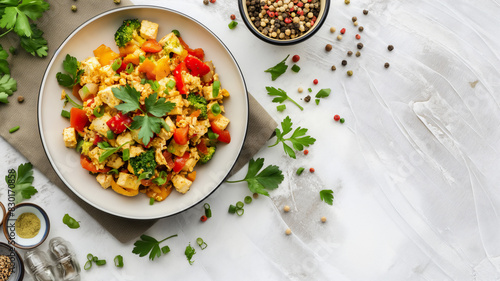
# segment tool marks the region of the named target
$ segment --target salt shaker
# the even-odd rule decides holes
[[[62,281],[80,281],[80,267],[75,255],[73,251],[70,243],[59,237],[55,237],[49,241],[49,249],[52,257],[55,261],[57,270]]]
[[[25,253],[24,260],[29,273],[33,276],[34,280],[39,281],[60,281],[60,279],[55,275],[53,267],[46,253],[39,250],[30,250]]]

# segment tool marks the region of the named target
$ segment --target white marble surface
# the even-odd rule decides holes
[[[265,148],[256,156],[266,158],[266,164],[278,164],[286,175],[285,182],[267,198],[260,198],[247,207],[242,218],[227,214],[228,205],[242,199],[249,193],[244,184],[223,184],[208,200],[215,216],[205,223],[198,222],[203,210],[201,205],[181,214],[161,220],[146,233],[159,239],[176,233],[180,236],[167,241],[172,251],[153,262],[132,254],[133,242],[121,244],[39,173],[35,173],[35,184],[39,192],[29,201],[40,204],[47,210],[52,222],[50,237],[61,236],[73,243],[82,265],[88,252],[108,260],[108,265],[82,272],[82,280],[428,280],[498,280],[500,276],[500,208],[499,178],[500,121],[499,74],[500,40],[498,34],[500,3],[496,0],[399,1],[389,0],[354,0],[347,6],[340,0],[333,1],[327,22],[313,38],[295,46],[279,47],[266,44],[255,38],[242,23],[235,0],[217,0],[216,4],[203,5],[201,0],[157,1],[135,0],[135,4],[152,4],[174,8],[196,18],[216,33],[227,45],[239,63],[250,91],[279,123],[288,114],[297,126],[307,127],[317,141],[307,156],[300,154],[295,161],[284,155],[281,147]],[[299,54],[301,71],[297,74],[290,71],[273,82],[264,70],[282,60],[288,54]],[[285,112],[279,113],[265,91],[265,86],[281,87],[306,108],[303,112],[289,103]],[[0,138],[0,171],[4,173],[26,160]],[[301,101],[306,94],[297,94],[298,86],[315,89],[332,88],[332,94],[318,105]],[[347,50],[356,51],[355,28],[350,20],[353,15],[366,30],[361,34],[364,46],[361,57],[346,57]],[[73,231],[62,224],[62,217],[67,211],[81,222],[81,228]],[[318,191],[326,188],[335,190],[334,205],[330,206],[320,201]],[[183,253],[188,242],[197,248],[194,265],[189,265]],[[124,255],[125,268],[117,269],[111,263],[116,254]],[[230,14],[236,14],[239,24],[233,31],[227,28]],[[315,173],[304,172],[299,178],[294,173],[299,166],[315,168]],[[195,243],[198,236],[209,244],[202,252]],[[342,42],[335,39],[342,26],[348,30]],[[332,120],[334,113],[347,119],[343,125]],[[0,183],[2,190],[0,199],[6,203],[5,183]],[[327,54],[323,47],[328,43],[333,44],[333,50]],[[231,179],[244,178],[245,168]],[[292,210],[287,214],[281,210],[286,203]],[[393,52],[386,51],[388,43],[396,46]],[[289,226],[293,232],[289,237],[283,233]],[[354,70],[354,77],[347,77],[346,70]],[[329,32],[330,25],[337,28],[335,35]],[[321,224],[320,216],[327,216],[328,222]],[[342,67],[340,61],[347,58],[348,66]],[[331,64],[337,65],[337,72],[330,71]],[[362,13],[363,8],[371,11],[366,17]],[[383,67],[386,61],[392,65],[388,70]],[[316,78],[320,81],[315,87],[311,81]],[[40,249],[48,249],[45,242]]]

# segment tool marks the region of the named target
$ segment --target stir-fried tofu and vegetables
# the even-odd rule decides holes
[[[230,120],[223,115],[224,111],[223,101],[230,95],[221,85],[212,63],[204,60],[203,49],[190,49],[175,30],[157,41],[158,24],[145,20],[130,19],[124,21],[117,31],[114,38],[119,51],[115,52],[112,48],[102,45],[93,51],[94,56],[79,62],[68,54],[63,64],[66,73],[57,73],[58,83],[72,89],[71,97],[63,90],[62,98],[73,105],[69,113],[70,126],[63,130],[65,147],[74,148],[81,153],[81,166],[96,176],[97,182],[105,189],[110,188],[121,195],[134,196],[143,193],[157,201],[163,201],[174,189],[181,193],[187,193],[196,178],[195,166],[199,163],[205,164],[213,158],[218,142],[230,143],[231,138],[227,129]],[[80,105],[73,98],[79,99],[84,105]]]

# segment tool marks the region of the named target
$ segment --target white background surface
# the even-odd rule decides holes
[[[227,214],[227,207],[250,193],[244,184],[223,184],[208,200],[215,216],[203,224],[198,221],[204,210],[201,205],[179,215],[162,220],[145,233],[159,239],[175,234],[180,235],[166,242],[172,251],[152,262],[132,254],[133,242],[121,244],[39,173],[35,172],[35,185],[39,192],[30,201],[44,206],[52,221],[50,238],[60,236],[73,243],[82,266],[88,252],[106,259],[108,264],[82,273],[82,280],[428,280],[496,280],[500,278],[500,230],[498,181],[500,118],[498,90],[500,35],[498,31],[500,4],[496,1],[435,1],[353,0],[347,7],[341,0],[333,1],[327,22],[313,38],[296,46],[278,47],[258,41],[244,25],[234,0],[220,0],[205,7],[201,1],[139,1],[135,4],[155,4],[174,8],[196,18],[217,34],[233,53],[243,71],[249,90],[278,122],[289,114],[295,126],[306,127],[317,140],[307,156],[299,154],[296,160],[288,158],[279,146],[262,149],[258,156],[266,158],[265,165],[278,164],[286,175],[285,182],[267,198],[261,197],[247,206],[242,217]],[[297,74],[289,71],[273,82],[264,70],[280,61],[288,54],[299,54],[301,71]],[[281,87],[306,108],[303,112],[289,102],[285,111],[280,114],[265,91],[265,86]],[[6,174],[8,169],[27,161],[0,138],[0,171]],[[306,94],[296,93],[299,86],[313,89],[313,94],[323,88],[332,88],[332,94],[318,105],[301,101]],[[350,20],[353,15],[366,30],[361,34],[364,46],[361,57],[346,57],[347,50],[356,51],[355,28]],[[322,189],[332,189],[336,192],[333,207],[321,202],[318,192]],[[66,211],[81,222],[81,228],[73,231],[61,223]],[[184,249],[189,242],[198,250],[190,266],[184,256]],[[125,268],[117,269],[111,263],[116,254],[124,255]],[[239,24],[233,31],[227,28],[230,14],[236,14]],[[315,168],[315,173],[304,172],[299,178],[294,173],[299,166]],[[202,252],[194,242],[200,236],[209,244]],[[342,26],[348,30],[340,43],[335,39]],[[343,125],[332,120],[336,113],[347,119]],[[323,47],[328,43],[333,44],[333,50],[327,54]],[[244,178],[246,167],[231,179]],[[291,205],[289,214],[282,211],[283,205]],[[386,51],[388,43],[396,46],[393,52]],[[6,203],[7,195],[4,188],[0,198]],[[289,237],[283,233],[289,226],[293,232]],[[335,35],[329,32],[330,25],[337,28]],[[327,216],[328,222],[321,224],[320,216]],[[347,77],[346,70],[353,70],[355,76]],[[371,11],[366,17],[362,13],[363,8]],[[346,67],[340,66],[343,59],[349,61]],[[383,67],[386,61],[392,65],[388,70]],[[330,71],[331,65],[337,65],[337,72]],[[39,249],[47,250],[47,241]],[[311,84],[316,77],[319,85]]]

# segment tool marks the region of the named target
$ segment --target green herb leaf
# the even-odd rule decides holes
[[[304,169],[305,168],[301,167],[297,169],[296,173],[297,175],[301,175],[303,173]]]
[[[331,89],[329,88],[325,89],[322,89],[317,93],[315,97],[318,98],[324,98],[329,96],[331,92]]]
[[[0,74],[10,74],[10,70],[9,65],[7,59],[9,55],[6,50],[5,51],[1,45],[0,46]]]
[[[299,127],[295,129],[290,138],[285,138],[285,135],[291,132],[293,123],[288,115],[281,123],[282,127],[282,131],[278,128],[276,128],[276,135],[277,139],[275,144],[268,147],[276,146],[278,143],[282,142],[286,154],[295,159],[296,157],[294,150],[302,151],[306,145],[306,147],[315,143],[316,139],[305,135],[309,129]],[[293,149],[287,144],[286,145],[286,141],[290,141],[292,143]]]
[[[145,99],[145,104],[146,110],[148,113],[153,115],[157,117],[161,117],[165,115],[173,109],[175,108],[175,103],[170,102],[166,102],[166,99],[162,97],[162,98],[157,99],[157,93],[154,93]]]
[[[316,106],[317,105],[319,105],[320,101],[320,99],[315,99]]]
[[[291,101],[296,105],[302,110],[303,110],[303,107],[299,105],[299,104],[289,97],[285,91],[279,88],[277,89],[273,87],[266,87],[267,92],[268,90],[268,95],[273,96],[275,96],[275,98],[271,101],[277,103],[282,103],[287,100]]]
[[[125,145],[129,143],[130,142],[127,142],[117,147],[111,147],[108,145],[110,144],[106,145],[107,143],[105,142],[99,142],[98,145],[98,147],[104,150],[105,150],[99,157],[99,163],[101,163],[105,160],[110,156],[115,153]]]
[[[285,73],[288,67],[289,66],[285,64],[285,61],[288,59],[289,55],[287,55],[287,57],[281,61],[281,62],[274,66],[264,71],[271,74],[272,81],[274,81],[280,76],[284,73]]]
[[[297,73],[299,72],[301,68],[297,65],[295,64],[294,64],[291,69],[293,71]]]
[[[36,194],[37,190],[32,186],[33,180],[34,180],[32,167],[31,163],[27,163],[19,165],[17,172],[13,169],[9,170],[9,175],[5,176],[5,180],[7,184],[11,189],[14,193],[14,203],[17,204],[26,199],[30,199],[32,195]]]
[[[321,200],[330,205],[333,205],[333,200],[334,196],[333,195],[333,191],[331,190],[322,190],[319,192]]]
[[[59,84],[60,85],[65,87],[72,88],[72,87],[80,82],[80,77],[83,73],[84,71],[83,69],[79,69],[79,63],[76,58],[71,56],[67,54],[64,61],[63,62],[63,67],[67,74],[60,72],[56,73],[56,78]]]
[[[238,22],[237,22],[233,20],[234,21],[231,21],[228,25],[229,29],[234,29],[238,24]]]
[[[165,184],[166,183],[168,174],[164,171],[160,171],[159,176],[155,178],[151,181],[159,186],[161,186]]]
[[[282,172],[279,167],[274,165],[270,165],[265,168],[259,173],[264,163],[264,158],[258,158],[257,160],[251,159],[249,163],[248,170],[247,174],[244,179],[235,181],[226,181],[229,183],[234,183],[238,182],[247,181],[249,190],[253,193],[258,193],[266,196],[270,196],[266,190],[271,190],[276,189],[279,185],[284,179]]]
[[[138,240],[134,243],[134,247],[132,251],[132,253],[139,255],[141,258],[149,253],[149,258],[150,260],[154,260],[155,258],[160,257],[162,253],[162,249],[160,249],[159,245],[166,240],[171,239],[169,238],[177,237],[177,234],[168,237],[160,241],[159,241],[154,238],[147,235],[141,235],[140,240]],[[168,252],[167,250],[164,254]]]
[[[128,85],[117,87],[112,88],[112,91],[115,97],[124,102],[119,104],[115,108],[125,114],[129,112],[134,111],[140,108],[140,103],[139,101],[141,93],[131,86],[127,84]]]
[[[83,109],[83,106],[77,103],[72,99],[71,98],[67,93],[65,96],[65,105],[68,101],[69,102],[73,105],[71,106],[81,109]]]
[[[0,79],[0,102],[4,103],[8,103],[8,102],[7,98],[13,94],[13,92],[17,91],[17,81],[12,78],[11,78],[9,74],[4,74]]]
[[[282,104],[283,105],[278,105],[277,107],[277,111],[281,112],[285,110],[286,109],[286,105]]]
[[[20,37],[20,41],[21,47],[34,56],[42,57],[46,57],[48,49],[47,42],[43,37],[43,31],[39,30],[35,24],[31,24],[31,28],[33,33],[31,37],[23,36]]]
[[[63,218],[63,223],[67,225],[68,227],[72,229],[76,229],[80,227],[80,225],[78,221],[77,221],[68,214],[65,214]]]
[[[194,248],[189,244],[186,248],[185,251],[185,255],[190,265],[191,265],[195,262],[191,260],[193,256],[196,252]]]

